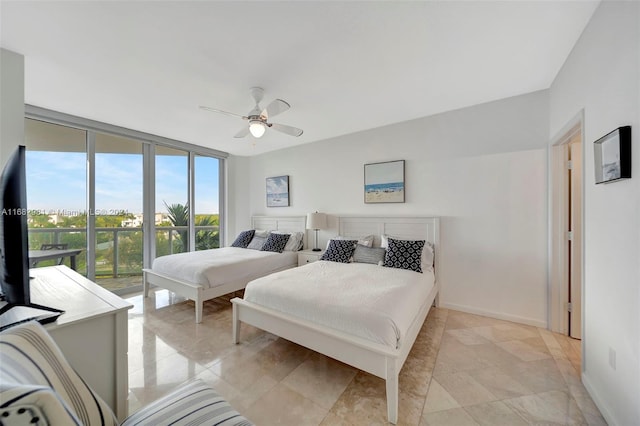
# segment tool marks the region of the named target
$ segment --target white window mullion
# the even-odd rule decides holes
[[[155,258],[156,247],[155,230],[155,144],[144,144],[143,147],[143,237],[143,268],[150,268]]]
[[[87,234],[87,249],[86,253],[87,271],[87,278],[93,281],[95,280],[96,239],[95,218],[95,148],[96,136],[94,131],[87,131],[87,213],[87,226],[86,230]]]
[[[195,180],[195,153],[190,150],[188,158],[188,195],[189,217],[189,225],[188,229],[189,239],[189,251],[195,251],[196,247],[195,236]]]
[[[226,220],[226,187],[227,163],[225,159],[218,159],[219,163],[219,195],[218,199],[219,229],[219,246],[224,248],[226,240],[225,230],[227,225]]]

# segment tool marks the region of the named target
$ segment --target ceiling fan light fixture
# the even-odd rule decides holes
[[[251,96],[254,98],[255,104],[254,108],[246,115],[242,115],[217,109],[204,106],[200,106],[201,109],[240,118],[248,123],[244,125],[240,131],[235,134],[233,138],[243,138],[250,134],[255,138],[261,138],[265,133],[268,128],[291,136],[298,137],[303,134],[302,129],[278,123],[268,122],[271,118],[284,112],[290,108],[290,104],[281,99],[276,99],[269,103],[265,109],[261,108],[259,104],[263,97],[263,89],[258,87],[254,87],[250,89]]]
[[[255,138],[259,138],[263,136],[266,130],[266,127],[262,121],[258,120],[252,120],[249,124],[249,128],[250,132]]]

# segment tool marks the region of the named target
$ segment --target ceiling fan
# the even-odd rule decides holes
[[[259,87],[254,87],[250,89],[250,94],[255,101],[255,107],[245,116],[200,105],[200,109],[210,111],[240,118],[247,121],[249,126],[245,126],[233,137],[238,138],[242,138],[250,134],[256,138],[261,138],[268,127],[286,134],[297,137],[303,134],[303,130],[291,126],[275,123],[270,123],[267,120],[289,109],[290,105],[282,99],[276,99],[269,104],[264,110],[258,105],[263,98],[264,90]]]

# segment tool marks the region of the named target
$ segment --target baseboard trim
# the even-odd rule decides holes
[[[590,381],[587,375],[583,372],[581,375],[582,382],[584,386],[594,403],[597,407],[604,418],[608,425],[614,426],[619,424],[611,413],[607,408],[607,406],[600,397],[598,393],[593,386]]]
[[[488,311],[472,307],[462,305],[447,303],[441,301],[439,306],[445,308],[483,316],[519,323],[547,329],[547,323],[543,321],[503,313]]]

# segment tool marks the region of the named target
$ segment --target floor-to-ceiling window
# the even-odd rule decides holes
[[[209,156],[195,155],[194,162],[194,191],[195,195],[194,199],[195,223],[195,250],[203,250],[220,247],[219,220],[219,190],[220,160]]]
[[[138,290],[141,286],[142,269],[150,266],[154,258],[166,254],[220,247],[220,213],[224,190],[221,179],[225,153],[131,130],[34,107],[26,106],[25,143],[27,147],[27,190],[29,213],[29,249],[39,249],[41,244],[60,243],[83,251],[77,258],[77,270],[106,288],[119,293]],[[50,261],[39,263],[37,267],[54,264]]]
[[[155,186],[156,190],[155,194],[156,252],[156,257],[164,255],[189,251],[189,194],[188,185],[189,177],[188,173],[189,155],[187,151],[167,147],[157,146],[155,153]]]
[[[143,145],[137,141],[129,138],[120,137],[98,132],[95,136],[95,209],[92,216],[95,222],[95,279],[99,284],[112,289],[121,289],[141,285],[143,262],[143,230]]]
[[[87,245],[87,184],[86,180],[87,170],[87,157],[86,153],[87,131],[35,120],[27,119],[25,123],[26,167],[29,242],[29,250],[40,249],[43,244],[62,244],[68,248],[83,249],[80,255],[76,257],[77,271],[86,275],[87,269],[86,249]],[[39,263],[35,266],[50,266],[56,264],[56,260],[48,260]],[[63,262],[70,266],[70,258],[63,258]]]

